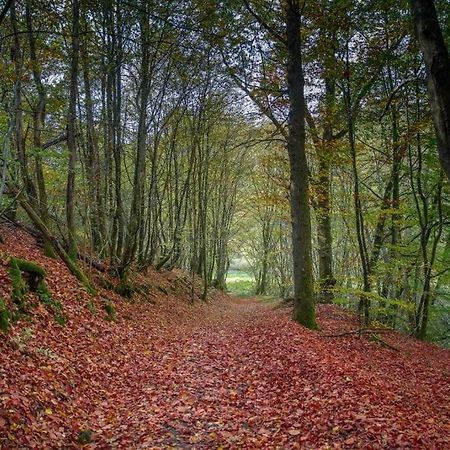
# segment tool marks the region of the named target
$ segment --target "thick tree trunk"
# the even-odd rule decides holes
[[[304,83],[302,66],[300,29],[301,21],[299,4],[298,0],[283,1],[286,19],[287,45],[288,54],[287,61],[287,81],[290,104],[288,128],[288,149],[290,165],[290,192],[292,227],[294,289],[294,319],[301,324],[312,329],[316,328],[312,267],[311,242],[311,229],[309,203],[309,193],[308,170],[305,147],[305,112]]]
[[[410,6],[418,40],[423,54],[428,76],[427,80],[429,97],[438,143],[438,147],[441,164],[449,180],[450,180],[450,64],[450,58],[439,23],[435,6],[433,0],[410,0]]]

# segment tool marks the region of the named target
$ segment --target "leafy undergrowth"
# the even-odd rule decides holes
[[[124,302],[105,292],[115,301],[117,321],[106,321],[104,310],[92,315],[92,302],[59,262],[45,258],[31,240],[21,235],[19,239],[9,239],[0,249],[36,261],[48,270],[48,286],[63,305],[68,321],[65,327],[58,325],[44,307],[36,306],[31,316],[16,323],[8,336],[2,337],[0,343],[0,448],[160,449],[267,448],[450,448],[450,352],[429,344],[424,344],[395,333],[381,335],[397,352],[363,336],[324,337],[321,333],[306,330],[291,321],[288,310],[250,299],[232,299],[218,295],[208,304],[190,305],[186,297],[150,292],[151,301]],[[351,317],[337,307],[319,307],[319,320],[324,334],[355,328]],[[0,267],[1,290],[9,283],[5,267]]]

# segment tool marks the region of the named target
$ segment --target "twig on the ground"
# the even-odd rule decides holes
[[[335,334],[323,334],[320,336],[325,337],[340,337],[348,335],[358,334],[359,335],[364,334],[385,333],[389,333],[393,331],[391,330],[384,330],[376,329],[364,328],[360,328],[358,329],[349,331]]]
[[[385,333],[390,333],[394,330],[390,330],[363,328],[358,328],[360,329],[334,334],[322,335],[322,337],[340,337],[344,336],[357,334],[360,336],[363,334],[367,334],[371,335],[371,339],[384,347],[385,347],[398,352],[400,351],[400,349],[390,344],[378,336],[378,334]]]

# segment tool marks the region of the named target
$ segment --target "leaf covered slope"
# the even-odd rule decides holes
[[[322,335],[354,328],[351,317],[336,307],[319,307],[319,322],[323,332],[309,331],[292,322],[288,311],[253,300],[239,300],[217,295],[211,303],[189,305],[187,291],[179,290],[178,299],[169,288],[177,284],[173,274],[152,273],[151,285],[167,283],[165,288],[151,290],[136,302],[126,302],[105,291],[116,307],[117,321],[108,321],[100,299],[92,300],[78,285],[61,262],[44,257],[32,238],[21,230],[3,231],[7,242],[0,246],[3,264],[0,269],[0,295],[8,299],[10,287],[6,259],[12,255],[37,262],[45,268],[47,282],[54,298],[63,303],[67,324],[60,326],[42,304],[36,304],[30,317],[16,322],[10,332],[0,339],[0,444],[1,448],[124,448],[194,448],[199,449],[222,448],[450,448],[450,352],[397,334],[383,334],[383,339],[399,351],[386,348],[366,337],[348,336],[327,338]]]

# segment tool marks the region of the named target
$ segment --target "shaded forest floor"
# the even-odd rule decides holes
[[[91,301],[61,263],[44,257],[31,238],[18,231],[10,231],[5,244],[1,246],[0,295],[7,296],[8,277],[6,268],[7,258],[11,253],[37,261],[47,268],[49,288],[63,303],[68,322],[64,327],[58,325],[42,305],[35,305],[33,315],[16,323],[9,335],[0,337],[0,448],[80,448],[79,439],[91,440],[83,448],[111,449],[178,448],[182,449],[253,448],[450,448],[450,352],[434,345],[421,343],[396,333],[383,334],[382,338],[397,350],[385,347],[365,336],[323,337],[324,333],[334,333],[355,328],[354,318],[335,306],[319,306],[320,333],[307,330],[290,321],[290,311],[253,299],[230,298],[217,292],[207,304],[189,303],[187,293],[178,288],[182,275],[152,273],[152,283],[166,284],[128,303],[103,290],[100,295],[111,295],[117,307],[117,321],[107,321],[100,308],[94,314]]]

